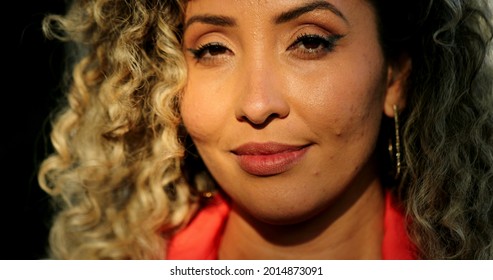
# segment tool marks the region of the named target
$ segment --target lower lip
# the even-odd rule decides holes
[[[246,172],[252,175],[259,176],[271,176],[283,173],[291,169],[300,161],[307,151],[309,147],[305,147],[298,150],[279,153],[266,155],[236,155],[238,160],[239,166]]]

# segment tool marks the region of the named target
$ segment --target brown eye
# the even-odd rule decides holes
[[[326,48],[327,43],[323,38],[313,37],[307,37],[302,39],[301,39],[298,45],[302,46],[306,49],[311,50],[317,49],[321,47],[324,48]]]
[[[337,35],[323,36],[315,34],[303,34],[296,39],[295,42],[290,45],[286,50],[297,52],[305,58],[316,58],[329,52],[333,50],[336,45],[336,42],[343,36]]]
[[[221,55],[226,54],[231,51],[228,48],[223,45],[219,43],[209,43],[194,49],[189,49],[189,51],[193,54],[195,59],[199,60],[204,58],[207,57],[212,57]]]

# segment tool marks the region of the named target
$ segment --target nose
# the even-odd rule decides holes
[[[272,63],[265,63],[268,61],[264,61],[260,63],[247,63],[240,76],[239,80],[239,96],[235,111],[237,120],[241,122],[246,122],[257,128],[265,127],[267,124],[276,119],[282,119],[289,116],[290,108],[283,90],[283,85],[281,72],[278,67],[274,67]]]

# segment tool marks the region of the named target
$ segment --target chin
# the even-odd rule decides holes
[[[268,207],[265,209],[257,207],[254,209],[245,209],[246,212],[254,219],[263,223],[274,225],[292,225],[302,223],[310,220],[315,217],[325,209],[320,206],[306,207],[309,206],[305,204],[304,207],[294,207],[294,208],[290,205],[285,207],[279,206],[275,209]]]

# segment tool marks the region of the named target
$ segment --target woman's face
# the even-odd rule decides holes
[[[365,0],[333,0],[329,1],[307,0],[192,0],[187,3],[184,36],[184,50],[188,66],[188,81],[181,104],[181,111],[184,123],[207,167],[222,188],[240,208],[258,219],[275,224],[293,223],[307,219],[329,206],[346,190],[377,180],[373,155],[383,113],[389,111],[397,96],[392,92],[388,77],[392,76],[390,69],[386,64],[378,38],[375,15],[372,6]]]

